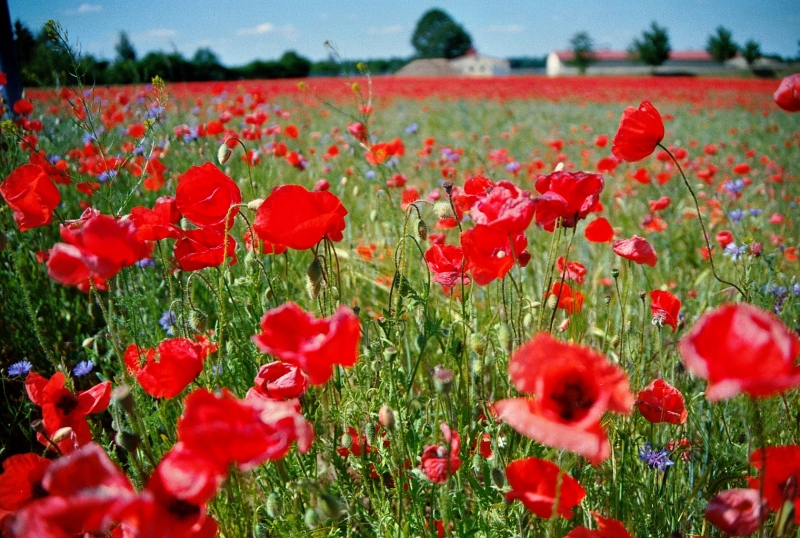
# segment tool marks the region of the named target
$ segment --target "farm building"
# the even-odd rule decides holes
[[[511,74],[510,64],[508,60],[485,56],[471,50],[463,56],[449,60],[443,58],[423,59],[414,60],[399,70],[395,75],[406,76],[469,76],[473,77],[507,75]]]
[[[666,75],[673,74],[684,74],[693,75],[713,71],[741,69],[741,61],[738,57],[721,64],[717,62],[705,51],[671,51],[669,60],[655,68],[635,61],[635,57],[625,51],[599,50],[594,52],[595,61],[586,69],[586,74],[593,75],[621,75],[657,73]],[[574,51],[552,51],[548,56],[546,62],[546,72],[548,76],[570,75],[579,74],[578,68],[568,64],[574,59]]]

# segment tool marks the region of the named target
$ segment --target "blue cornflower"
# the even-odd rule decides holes
[[[405,132],[407,134],[413,134],[417,132],[418,130],[418,124],[415,122],[406,127]]]
[[[666,471],[667,467],[674,465],[673,461],[669,459],[669,454],[666,449],[658,450],[653,450],[650,443],[646,443],[644,447],[640,448],[639,455],[639,459],[647,464],[650,469],[657,469],[661,471]]]
[[[792,293],[796,295],[800,295],[800,283],[795,283],[792,288]]]
[[[372,180],[373,179],[376,177],[376,172],[373,170],[367,170],[365,174],[365,178],[368,179]]]
[[[733,194],[739,193],[743,189],[744,185],[744,181],[741,179],[738,179],[728,182],[723,185],[724,189]]]
[[[164,111],[164,106],[155,106],[147,110],[146,117],[149,119],[155,119],[163,115]]]
[[[114,178],[117,174],[117,170],[111,170],[107,172],[103,172],[98,175],[98,180],[101,182],[105,182],[109,180]]]
[[[32,368],[32,364],[27,360],[23,360],[12,364],[8,368],[8,375],[15,376],[24,375],[30,372]]]
[[[514,173],[518,171],[521,167],[521,164],[515,161],[513,161],[507,164],[506,163],[505,169],[509,172]]]
[[[159,320],[160,325],[169,335],[173,335],[173,326],[177,323],[176,317],[174,311],[168,310],[164,312]]]
[[[750,208],[748,212],[750,216],[757,217],[755,216],[759,216],[762,214],[763,210],[758,208]]]
[[[73,369],[73,375],[76,377],[80,377],[84,376],[88,374],[92,371],[94,365],[92,361],[82,361],[77,364]]]
[[[739,260],[748,250],[748,245],[737,246],[736,244],[732,242],[725,246],[723,254],[729,256],[730,256],[731,260],[735,262]]]
[[[151,267],[155,267],[155,262],[152,258],[146,257],[148,258],[143,258],[134,263],[139,267],[144,268]]]
[[[738,223],[744,216],[744,212],[740,209],[735,209],[731,211],[728,214],[729,219],[734,223]]]

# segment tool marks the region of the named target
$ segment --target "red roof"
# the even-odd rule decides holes
[[[670,51],[670,60],[679,61],[712,61],[712,58],[707,51],[696,51],[689,50],[685,51]],[[624,61],[630,59],[630,54],[626,51],[602,50],[597,50],[592,54],[597,61]],[[574,58],[574,52],[570,50],[565,51],[556,51],[557,57],[563,61],[572,61]]]

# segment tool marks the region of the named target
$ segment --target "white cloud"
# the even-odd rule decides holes
[[[69,10],[65,12],[68,15],[79,15],[91,13],[96,13],[102,11],[102,6],[86,3],[82,3],[78,8],[73,10]]]
[[[492,25],[487,29],[491,32],[506,33],[520,33],[525,31],[525,27],[521,25],[517,24],[511,24],[507,25]]]
[[[275,29],[274,25],[267,23],[263,23],[254,27],[238,29],[235,33],[238,35],[261,35],[270,33],[274,31]]]
[[[389,35],[398,34],[402,32],[403,28],[400,24],[384,27],[379,28],[373,27],[368,28],[367,33],[370,35]]]

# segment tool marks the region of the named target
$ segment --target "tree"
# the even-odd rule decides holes
[[[450,59],[463,55],[472,48],[472,41],[470,35],[447,14],[443,10],[433,9],[425,13],[418,22],[412,38],[411,43],[420,58],[445,58]]]
[[[574,55],[573,63],[577,66],[581,74],[585,74],[587,67],[595,61],[594,54],[594,42],[586,31],[577,32],[570,40],[570,44]]]
[[[635,39],[630,49],[634,54],[638,55],[639,60],[654,67],[662,64],[669,58],[669,54],[671,50],[668,33],[666,28],[658,26],[655,21],[651,23],[650,31],[646,30],[644,31],[641,39]]]
[[[709,36],[707,44],[706,50],[716,62],[722,63],[734,57],[737,53],[739,48],[732,39],[732,33],[726,28],[719,26],[716,30],[716,34]]]
[[[120,34],[119,40],[115,47],[117,54],[117,60],[121,62],[128,61],[135,61],[137,56],[136,52],[126,32],[122,31]]]
[[[752,66],[755,61],[762,57],[762,53],[761,51],[760,44],[751,39],[746,42],[741,50],[742,55],[747,62],[748,66]]]

